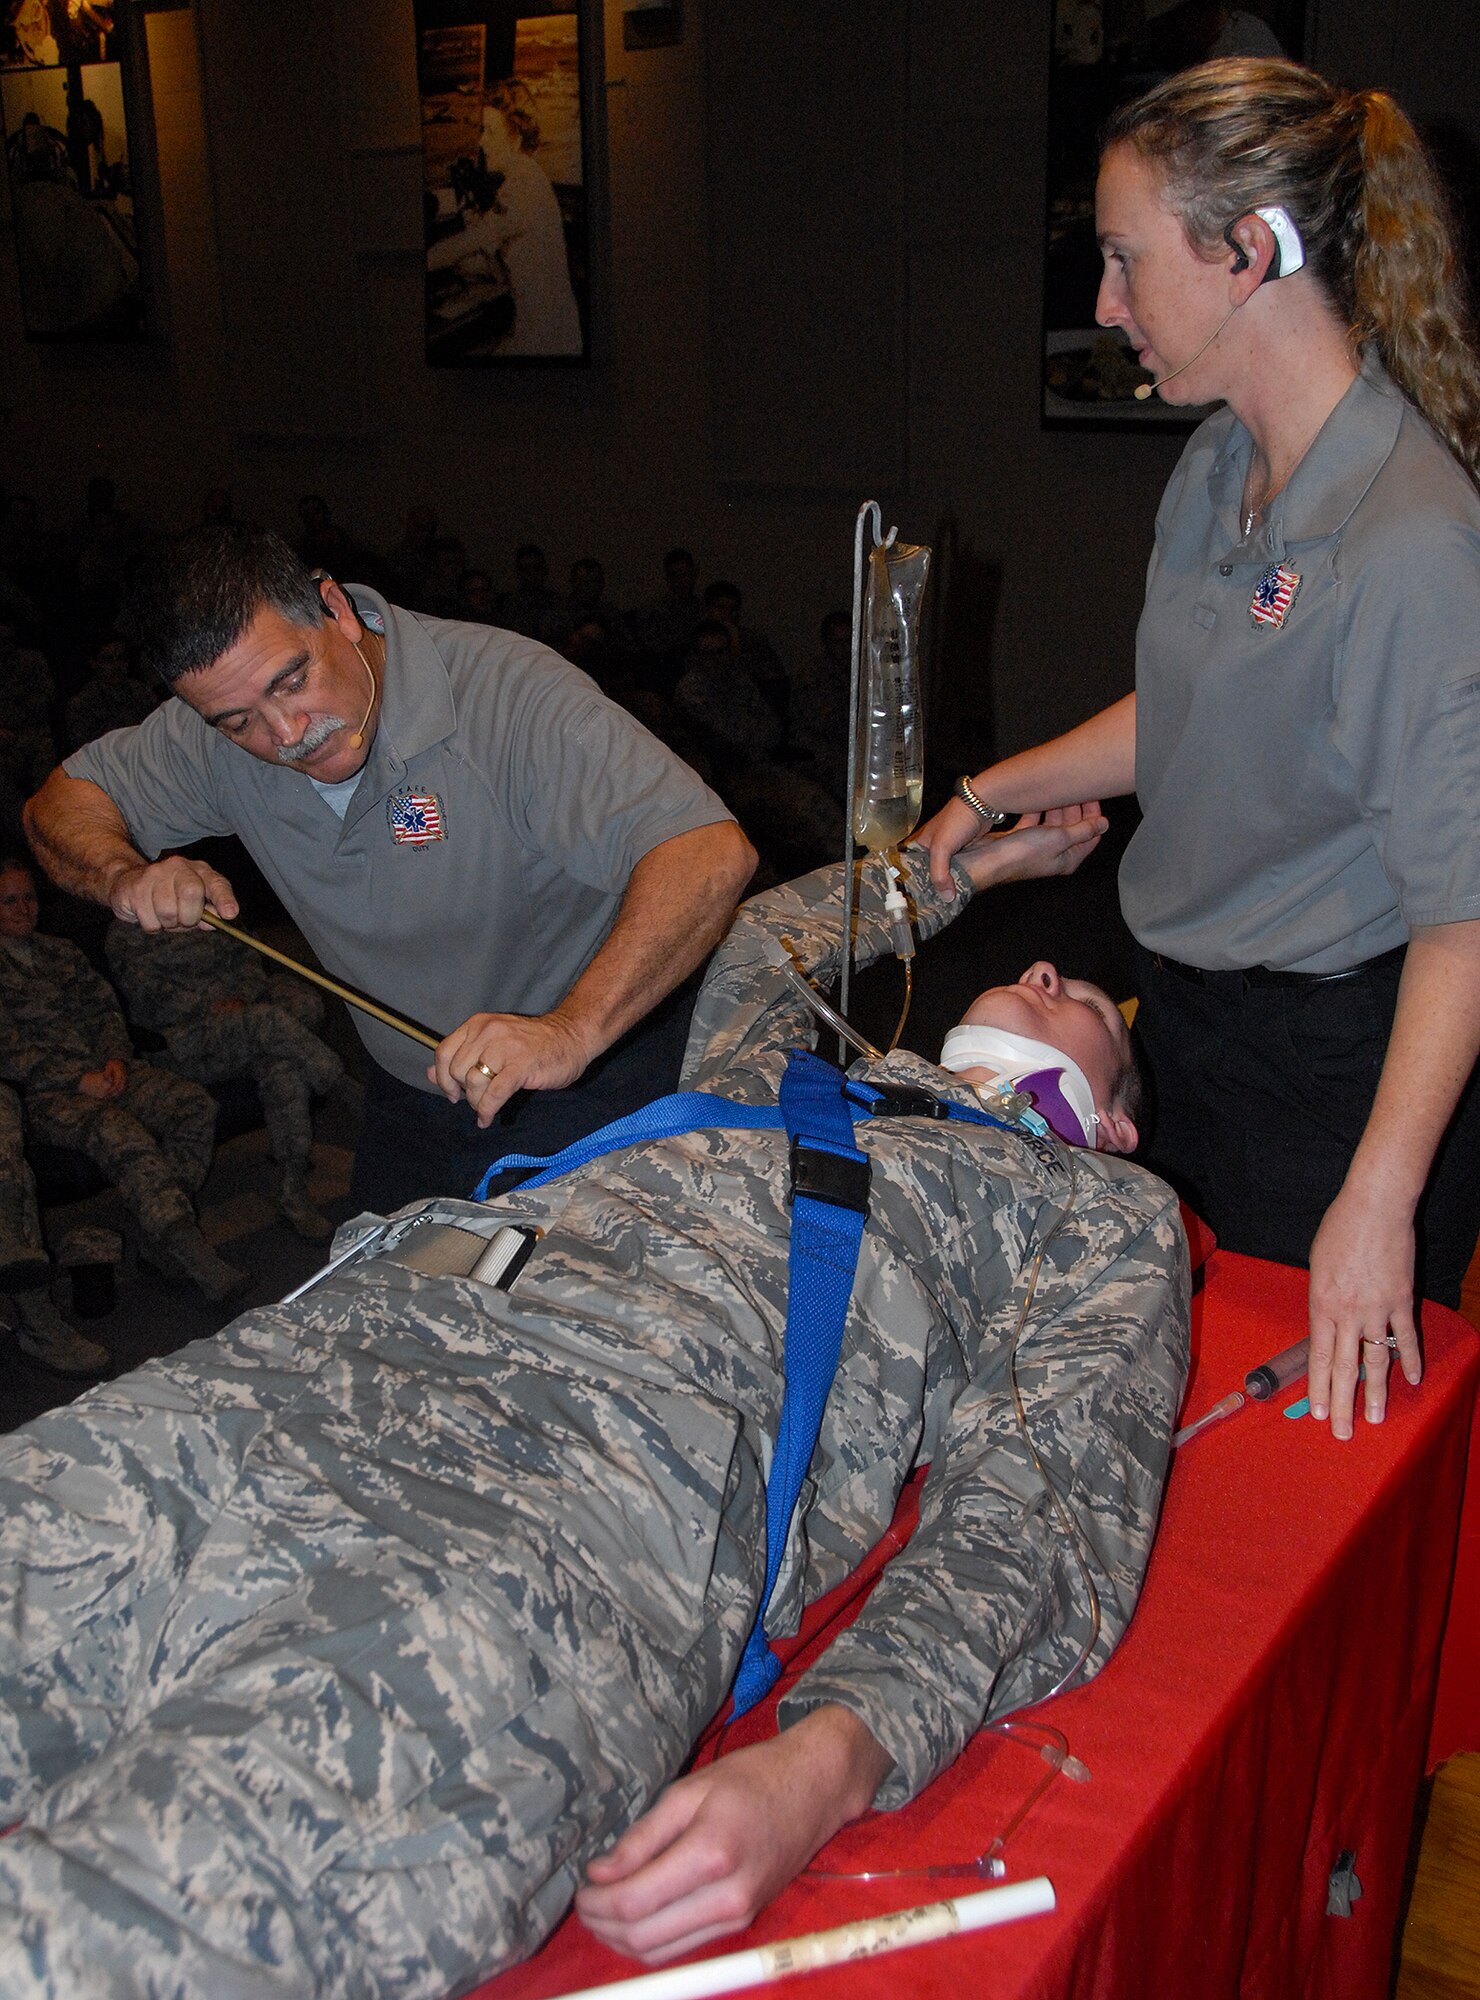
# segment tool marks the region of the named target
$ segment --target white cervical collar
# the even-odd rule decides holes
[[[1092,1148],[1096,1144],[1100,1118],[1095,1109],[1092,1090],[1082,1070],[1072,1059],[1051,1045],[995,1026],[960,1024],[945,1036],[939,1065],[955,1074],[975,1066],[993,1070],[997,1087],[1014,1089],[1020,1080],[1042,1071],[1058,1071],[1059,1091],[1082,1128],[1079,1143]]]

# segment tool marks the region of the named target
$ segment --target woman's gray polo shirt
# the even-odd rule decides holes
[[[354,599],[386,624],[387,656],[383,711],[371,752],[342,822],[303,774],[260,761],[232,745],[179,699],[168,701],[141,725],[100,738],[64,761],[68,775],[98,784],[120,807],[135,846],[149,858],[215,834],[237,833],[329,972],[442,1034],[478,1010],[544,1013],[562,998],[607,936],[634,865],[660,842],[731,816],[694,773],[575,669],[538,643],[504,631],[414,616],[355,585]],[[358,1013],[354,1022],[374,1060],[403,1081],[426,1090],[427,1050]]]
[[[1252,440],[1230,411],[1212,417],[1192,437],[1162,501],[1138,637],[1136,783],[1144,818],[1121,864],[1121,902],[1130,929],[1148,948],[1211,970],[1265,965],[1314,973],[1347,969],[1406,941],[1410,928],[1480,917],[1480,498],[1459,465],[1378,364],[1370,361],[1332,414],[1248,546],[1241,543],[1239,511]],[[1265,623],[1252,615],[1259,590]]]

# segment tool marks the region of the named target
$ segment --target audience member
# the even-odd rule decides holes
[[[706,613],[697,593],[697,568],[693,556],[684,548],[673,548],[664,556],[665,595],[636,609],[631,616],[634,635],[648,662],[649,673],[661,692],[671,692],[696,628]]]
[[[249,1076],[257,1089],[279,1175],[278,1211],[306,1241],[326,1242],[333,1229],[309,1198],[307,1183],[312,1141],[311,1098],[336,1095],[355,1101],[358,1095],[338,1056],[287,1011],[272,1003],[263,961],[246,946],[213,930],[181,930],[152,933],[116,920],[108,928],[105,946],[110,973],[134,1023],[164,1036],[170,1068],[206,1086]]]
[[[741,591],[729,581],[716,580],[707,586],[702,600],[706,617],[718,620],[731,631],[737,659],[748,672],[779,717],[784,730],[789,718],[789,690],[785,670],[774,648],[764,634],[741,623]]]
[[[220,1258],[199,1231],[189,1197],[205,1180],[214,1151],[215,1101],[199,1086],[136,1057],[115,994],[72,943],[37,933],[38,906],[34,881],[24,862],[0,864],[0,1077],[21,1090],[29,1129],[36,1138],[85,1153],[111,1181],[136,1218],[157,1263],[188,1278],[209,1299],[222,1302],[246,1284],[246,1276]]]
[[[810,760],[806,768],[841,805],[846,802],[846,781],[850,720],[848,710],[852,641],[852,619],[848,610],[830,611],[822,620],[820,649],[792,679],[789,734],[792,747]]]
[[[603,644],[614,653],[631,653],[635,650],[631,627],[625,615],[606,600],[604,567],[596,558],[588,556],[579,558],[571,567],[569,596],[547,616],[542,636],[546,643],[570,657],[566,645],[577,628],[594,626],[599,629]]]
[[[549,586],[549,566],[545,553],[537,544],[525,543],[516,550],[514,562],[517,581],[514,589],[501,595],[498,600],[496,622],[501,628],[535,639],[540,638],[546,622],[561,607],[561,599]]]
[[[74,1331],[53,1303],[48,1288],[52,1268],[42,1244],[34,1181],[24,1154],[21,1104],[14,1091],[0,1085],[0,1294],[11,1301],[17,1323],[7,1330],[22,1356],[62,1376],[93,1377],[105,1372],[111,1360],[106,1348]]]
[[[785,730],[780,717],[738,656],[733,628],[715,619],[705,619],[697,629],[674,694],[675,708],[697,737],[712,765],[714,786],[766,859],[783,875],[804,870],[842,852],[843,820],[839,807],[814,779],[781,763]]]
[[[489,572],[478,568],[467,568],[458,578],[455,616],[462,621],[492,625],[497,624],[497,600]]]
[[[68,752],[110,731],[140,723],[157,705],[158,695],[133,676],[128,642],[117,632],[108,632],[91,651],[89,659],[90,676],[66,704],[66,743]]]

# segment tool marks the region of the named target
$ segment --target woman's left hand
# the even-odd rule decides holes
[[[1415,1231],[1404,1203],[1374,1198],[1348,1181],[1324,1216],[1311,1248],[1309,1306],[1310,1341],[1308,1374],[1311,1415],[1320,1421],[1329,1414],[1333,1436],[1341,1441],[1352,1437],[1359,1367],[1365,1366],[1363,1408],[1367,1423],[1382,1422],[1386,1410],[1388,1374],[1395,1352],[1387,1343],[1390,1329],[1397,1342],[1396,1356],[1409,1383],[1417,1387],[1423,1373],[1414,1313]]]

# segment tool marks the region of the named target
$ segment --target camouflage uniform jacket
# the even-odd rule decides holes
[[[913,1467],[930,1462],[918,1528],[854,1622],[786,1700],[783,1723],[827,1700],[852,1708],[895,1760],[875,1803],[902,1804],[954,1760],[986,1716],[1038,1700],[1073,1662],[1090,1631],[1084,1587],[1014,1421],[1007,1358],[1033,1258],[1047,1244],[1017,1367],[1035,1443],[1082,1535],[1104,1614],[1092,1664],[1101,1665],[1129,1621],[1149,1553],[1187,1359],[1187,1253],[1174,1196],[1136,1164],[988,1128],[900,1117],[867,1121],[856,1129],[873,1165],[872,1199],[838,1372],[768,1620],[772,1635],[794,1630],[804,1604],[839,1583],[881,1536]],[[531,1337],[559,1326],[598,1376],[604,1362],[733,1413],[762,1463],[768,1464],[783,1392],[780,1358],[788,1287],[788,1150],[785,1135],[710,1129],[603,1158],[550,1186],[493,1203],[498,1220],[536,1220],[546,1233],[511,1295],[494,1294],[495,1310]],[[842,874],[834,867],[747,904],[710,968],[695,1011],[681,1087],[774,1104],[789,1048],[814,1044],[816,1019],[783,977],[784,935],[824,988],[837,970]],[[918,1084],[972,1106],[976,1096],[933,1065],[903,1051],[852,1073]],[[911,890],[925,936],[961,910],[936,897],[923,866],[911,865]],[[888,949],[878,889],[869,879],[862,900],[859,960]],[[471,1205],[439,1200],[427,1212],[466,1224]]]
[[[0,941],[0,1077],[27,1093],[74,1092],[80,1078],[115,1058],[128,1063],[135,1056],[117,997],[76,946],[64,940],[37,933],[28,940]]]
[[[172,1031],[211,1018],[215,1002],[230,1000],[259,1005],[270,998],[266,973],[252,949],[220,933],[198,930],[145,933],[139,926],[114,920],[106,932],[105,951],[111,973],[135,1023],[169,1037]]]

